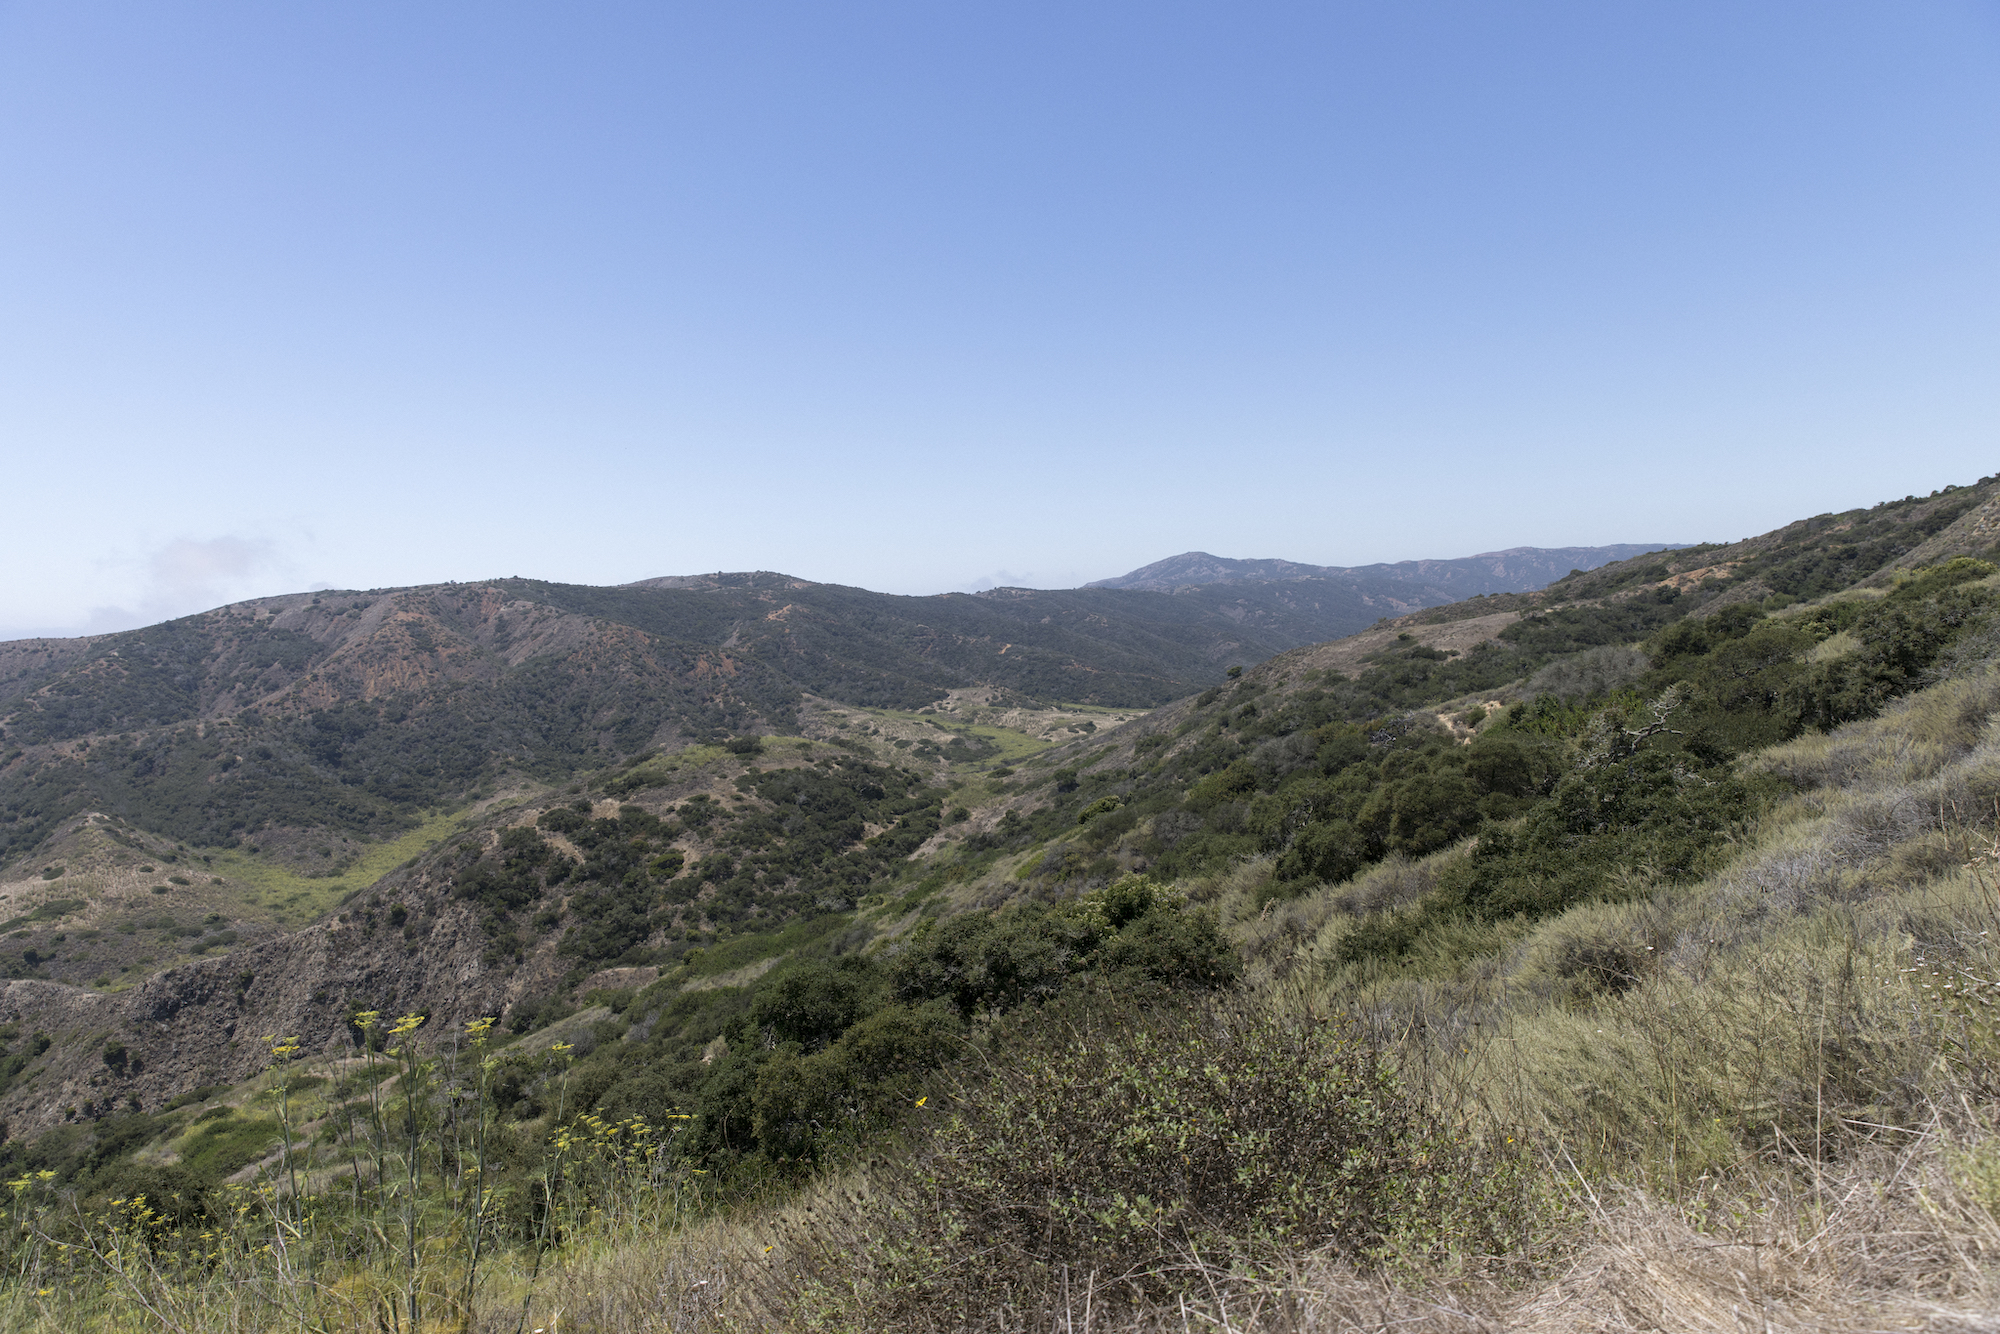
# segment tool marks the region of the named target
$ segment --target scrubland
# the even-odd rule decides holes
[[[1876,717],[1756,753],[1741,764],[1787,783],[1692,884],[1648,883],[1641,865],[1612,893],[1533,923],[1472,924],[1428,953],[1356,962],[1340,949],[1359,922],[1430,894],[1464,845],[1288,899],[1262,899],[1271,865],[1251,858],[1187,889],[1229,923],[1246,968],[1238,986],[1201,997],[1089,986],[984,1034],[912,1097],[897,1132],[812,1178],[719,1197],[671,1151],[674,1128],[563,1119],[528,1200],[481,1195],[481,1036],[468,1034],[454,1061],[401,1046],[386,1017],[382,1055],[341,1075],[374,1110],[338,1127],[311,1069],[278,1066],[272,1111],[303,1139],[260,1182],[236,1187],[224,1219],[189,1234],[166,1199],[130,1200],[97,1217],[68,1214],[44,1182],[12,1182],[15,1243],[5,1320],[19,1329],[637,1330],[825,1329],[1664,1330],[1978,1328],[1990,1323],[2000,1242],[2000,1039],[1993,1012],[2000,995],[2000,674],[1982,670],[1905,697]],[[525,1210],[524,1246],[484,1242],[481,1219]]]
[[[2000,573],[1961,558],[1893,578],[1879,597],[1697,592],[1694,617],[1665,564],[1606,575],[1604,591],[1451,652],[1401,632],[1352,677],[1304,653],[1273,660],[1145,720],[938,794],[914,773],[829,753],[781,770],[746,767],[732,794],[603,815],[588,794],[454,854],[451,901],[485,904],[496,942],[526,920],[584,961],[638,963],[661,928],[654,901],[708,905],[822,872],[821,841],[874,890],[795,936],[672,948],[677,967],[644,984],[444,1026],[347,1004],[324,1054],[275,1034],[259,1080],[9,1148],[13,1175],[0,1321],[28,1330],[623,1331],[844,1330],[1855,1330],[1991,1328],[2000,1242],[2000,637]],[[669,844],[713,825],[742,856],[690,858]],[[594,780],[614,800],[645,790],[656,756]],[[740,988],[700,981],[769,958]],[[107,1038],[101,1063],[115,1074],[135,1055]]]

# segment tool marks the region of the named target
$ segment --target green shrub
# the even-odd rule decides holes
[[[1957,585],[1983,579],[2000,572],[2000,568],[1989,562],[1961,555],[1942,564],[1914,571],[1909,579],[1896,587],[1888,596],[1888,600],[1920,601]]]
[[[1783,706],[1803,725],[1824,729],[1877,714],[1886,702],[1921,685],[1948,650],[1988,624],[1997,598],[1991,589],[1963,585],[1989,567],[1977,561],[1954,561],[1909,581],[1883,600],[1856,613],[1848,629],[1861,644],[1860,651],[1811,665],[1783,685]]]
[[[1139,979],[1181,987],[1212,988],[1232,983],[1238,970],[1237,955],[1210,914],[1183,906],[1146,877],[1133,875],[1055,909],[1027,903],[999,913],[972,912],[944,920],[909,946],[891,966],[890,989],[897,999],[915,1005],[934,1000],[948,1000],[965,1017],[1046,1001],[1060,994],[1074,976],[1087,972],[1127,973]]]
[[[981,1062],[966,1064],[939,1108],[920,1115],[910,1194],[886,1249],[909,1258],[905,1292],[912,1304],[987,1310],[1006,1293],[1017,1304],[1089,1274],[1109,1302],[1171,1293],[1177,1271],[1193,1257],[1321,1250],[1361,1265],[1508,1254],[1556,1219],[1525,1158],[1509,1141],[1485,1150],[1445,1130],[1405,1091],[1383,1058],[1338,1017],[1280,1020],[1267,1009],[1112,997],[1080,991],[1012,1026]]]
[[[1076,821],[1077,825],[1085,825],[1098,817],[1116,810],[1123,804],[1121,798],[1115,795],[1111,795],[1099,799],[1083,809],[1078,815]]]
[[[915,1009],[891,1004],[855,1024],[831,1047],[802,1057],[792,1048],[780,1049],[759,1070],[752,1095],[753,1129],[765,1152],[782,1160],[812,1161],[863,1145],[870,1133],[887,1129],[918,1096],[926,1074],[960,1051],[961,1023],[948,1006],[935,1002]]]
[[[1460,938],[1466,925],[1535,921],[1597,897],[1616,897],[1635,882],[1618,874],[1643,872],[1639,881],[1686,882],[1699,876],[1761,800],[1759,788],[1722,769],[1707,775],[1691,771],[1680,754],[1651,748],[1616,710],[1606,710],[1587,726],[1571,769],[1520,821],[1485,828],[1469,854],[1441,871],[1436,890],[1408,908],[1370,916],[1342,937],[1337,952],[1348,962],[1421,956],[1426,936],[1437,942]],[[1653,704],[1658,717],[1671,715],[1685,688],[1678,686]]]
[[[776,1041],[796,1043],[810,1051],[829,1044],[868,1011],[869,994],[876,986],[875,968],[865,959],[852,956],[833,962],[812,962],[788,971],[760,991],[752,1008],[752,1020],[761,1028],[768,1030]]]

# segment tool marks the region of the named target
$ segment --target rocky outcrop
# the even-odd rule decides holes
[[[366,901],[339,917],[235,952],[166,969],[127,991],[108,994],[52,982],[21,979],[0,984],[0,1023],[16,1025],[19,1035],[47,1034],[52,1044],[0,1102],[0,1113],[13,1137],[134,1105],[151,1110],[196,1087],[240,1082],[266,1068],[269,1036],[297,1036],[309,1055],[351,1049],[356,1038],[348,1018],[357,1008],[427,1015],[426,1031],[440,1040],[474,1017],[503,1015],[517,1002],[555,990],[564,968],[547,945],[516,963],[490,964],[483,959],[486,943],[473,910],[446,897],[444,885],[406,874],[377,885],[371,902],[401,901],[417,931],[409,937]],[[115,1064],[104,1059],[108,1045],[123,1046],[125,1058]]]

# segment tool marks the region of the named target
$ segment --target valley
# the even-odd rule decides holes
[[[717,1301],[716,1321],[803,1320],[783,1303],[809,1293],[866,1324],[938,1318],[900,1264],[935,1255],[964,1310],[1004,1290],[1047,1305],[1062,1255],[1162,1267],[1184,1246],[1255,1248],[1273,1218],[1450,1285],[1463,1238],[1514,1284],[1546,1280],[1540,1248],[1583,1245],[1596,1217],[1524,1153],[1568,1154],[1578,1181],[1650,1181],[1666,1199],[1737,1172],[1806,1170],[1766,1143],[1829,1134],[1823,1115],[1902,1125],[1946,1090],[1904,1062],[1891,1090],[1864,1074],[1890,1058],[1885,1014],[1856,998],[1839,1020],[1860,1057],[1801,1084],[1799,1052],[1683,1007],[1695,976],[1724,996],[1782,950],[1812,980],[1834,916],[1878,911],[1988,987],[1965,870],[1991,832],[1987,762],[2000,585],[2000,483],[1990,479],[1718,544],[1646,548],[1531,586],[1420,598],[1312,638],[1314,586],[1359,572],[1178,557],[1123,587],[900,600],[768,574],[705,576],[598,590],[524,581],[266,599],[115,637],[0,645],[5,863],[0,865],[0,1154],[86,1200],[284,1186],[307,1137],[326,1198],[353,1195],[352,1247],[393,1203],[378,1143],[370,1197],[353,1127],[397,1097],[409,1121],[471,1105],[499,1200],[487,1229],[510,1256],[504,1292],[579,1293],[606,1252],[580,1248],[544,1281],[533,1206],[564,1136],[643,1125],[712,1276],[783,1246],[784,1284]],[[1402,1128],[1382,1133],[1384,1183],[1433,1162],[1455,1205],[1382,1192],[1365,1238],[1345,1211],[1257,1196],[1255,1222],[1212,1223],[1260,1169],[1185,1126],[1215,1159],[1169,1179],[1049,1103],[1051,1089],[1150,1127],[1141,1089],[1173,1077],[1145,1041],[1331,1061],[1320,1030],[1392,1067],[1328,1065],[1323,1087],[1374,1079]],[[1050,1193],[998,1109],[1016,1108],[1090,1164],[1178,1212],[1136,1232],[1051,1202],[1066,1241],[961,1249],[965,1216],[923,1181]],[[1782,853],[1831,834],[1869,782],[1897,794],[1835,853]],[[1762,1053],[1769,1088],[1737,1087],[1694,1057],[1704,1043]],[[1849,943],[1879,976],[1914,967],[1902,938],[1873,919]],[[1332,1128],[1346,1114],[1260,1083],[1255,1106]],[[875,1286],[842,1298],[811,1278],[843,1246]],[[439,1143],[396,1160],[456,1180],[470,1150]],[[1981,1028],[1956,1068],[1985,1080],[2000,1058]],[[1627,1057],[1649,1030],[1687,1044],[1641,1068]],[[1508,551],[1462,580],[1550,568]],[[1071,1040],[1101,1055],[1037,1084]],[[1136,1280],[1118,1300],[1143,1315],[1166,1289]],[[1289,1122],[1254,1122],[1269,1143],[1316,1143]],[[1577,1040],[1582,1022],[1621,1032],[1619,1054]],[[369,1284],[419,1283],[383,1250]],[[1920,922],[1899,896],[1916,884],[1941,907]],[[782,1220],[819,1199],[815,1240]],[[1330,1161],[1306,1156],[1284,1170],[1319,1183]],[[589,1208],[632,1198],[606,1176]],[[1243,1265],[1210,1278],[1255,1290]]]

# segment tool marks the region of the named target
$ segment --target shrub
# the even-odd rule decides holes
[[[1350,878],[1370,862],[1372,849],[1360,830],[1347,820],[1333,819],[1309,823],[1287,847],[1275,866],[1276,879],[1287,882],[1310,880],[1336,882]]]
[[[969,913],[944,920],[896,959],[891,984],[897,998],[912,1005],[935,999],[949,1000],[965,1017],[1052,997],[1081,966],[1087,943],[1070,938],[1078,933],[1066,930],[1043,910],[1026,906],[1005,914]]]
[[[241,1118],[234,1109],[222,1108],[198,1118],[199,1124],[180,1144],[181,1164],[199,1177],[214,1179],[224,1177],[264,1157],[278,1146],[281,1133],[279,1121],[269,1118]]]
[[[1076,824],[1081,825],[1087,824],[1099,816],[1104,815],[1116,810],[1123,804],[1121,798],[1115,795],[1101,798],[1087,806],[1078,814]]]
[[[1889,600],[1921,601],[1958,585],[1987,578],[2000,572],[2000,568],[1989,562],[1961,555],[1940,565],[1917,569],[1908,580],[1898,585],[1888,596]]]
[[[1804,725],[1824,729],[1875,715],[1887,701],[1922,684],[1935,664],[1961,640],[1988,626],[1997,599],[1990,589],[1964,586],[1965,566],[1986,568],[1981,562],[1954,562],[1909,581],[1878,603],[1855,614],[1850,632],[1862,645],[1857,652],[1815,664],[1783,686],[1783,705]]]
[[[967,1018],[1052,999],[1065,989],[1073,976],[1088,971],[1121,973],[1132,979],[1192,988],[1218,988],[1234,982],[1238,967],[1237,956],[1210,913],[1184,907],[1145,876],[1131,876],[1056,909],[1026,903],[999,913],[971,912],[941,922],[899,955],[890,971],[890,989],[897,999],[912,1005],[945,999]]]
[[[1559,659],[1540,670],[1528,682],[1524,690],[1530,697],[1551,693],[1563,700],[1586,699],[1609,694],[1636,682],[1649,667],[1647,655],[1638,650],[1622,646],[1604,646]],[[1669,653],[1685,653],[1690,642],[1704,642],[1700,629],[1681,621],[1666,634],[1675,637]]]
[[[864,1145],[869,1134],[887,1129],[918,1095],[925,1074],[957,1052],[961,1024],[948,1006],[935,1002],[917,1009],[891,1004],[855,1024],[831,1047],[801,1057],[791,1047],[781,1048],[758,1072],[752,1097],[754,1131],[765,1152],[782,1160],[815,1161]]]
[[[1402,1086],[1380,1055],[1333,1015],[1284,1020],[1266,1010],[1110,995],[1080,990],[1011,1027],[982,1062],[965,1064],[942,1106],[918,1135],[909,1192],[887,1251],[909,1257],[908,1301],[987,1310],[1006,1293],[1015,1304],[1090,1275],[1110,1301],[1170,1294],[1178,1270],[1199,1255],[1252,1256],[1269,1249],[1325,1250],[1359,1264],[1508,1253],[1553,1219],[1524,1158],[1507,1145],[1486,1151],[1444,1130]]]
[[[867,1012],[869,994],[874,984],[874,969],[865,959],[850,957],[834,962],[811,962],[787,972],[759,992],[751,1014],[758,1027],[769,1030],[778,1042],[793,1042],[810,1051],[829,1044]]]

